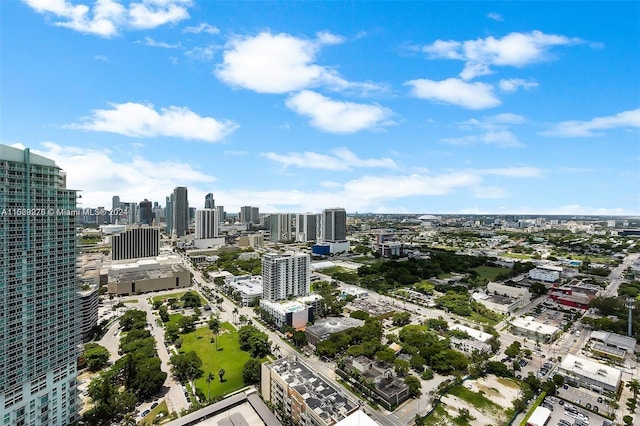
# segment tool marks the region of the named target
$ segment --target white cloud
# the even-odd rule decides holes
[[[157,41],[150,37],[145,37],[145,39],[144,40],[139,42],[151,47],[158,47],[162,48],[173,49],[182,48],[182,44],[180,42],[172,44],[164,42]]]
[[[109,62],[109,58],[105,55],[94,55],[93,58],[95,60],[105,62]]]
[[[527,90],[534,87],[538,87],[538,83],[534,81],[526,81],[522,79],[517,78],[513,79],[503,79],[499,81],[499,86],[502,91],[508,93],[512,93],[516,91],[520,88]]]
[[[67,128],[115,133],[133,137],[156,137],[161,136],[213,142],[219,141],[237,129],[238,125],[234,122],[229,120],[220,120],[210,117],[202,117],[185,107],[170,106],[156,111],[153,105],[129,102],[121,104],[111,103],[112,109],[108,110],[93,110],[91,116],[82,118],[82,123],[68,125]]]
[[[496,12],[489,12],[487,15],[488,18],[493,20],[496,21],[500,22],[504,20],[501,14],[500,14]]]
[[[351,170],[355,168],[396,168],[397,164],[391,158],[377,158],[364,159],[360,158],[347,148],[339,148],[332,151],[334,155],[329,155],[306,151],[301,153],[289,153],[285,155],[272,152],[261,153],[261,155],[286,167],[293,166],[300,168],[321,169],[325,170],[342,171]]]
[[[305,90],[289,97],[286,101],[286,106],[297,113],[311,118],[311,125],[323,131],[334,133],[352,133],[367,129],[374,129],[393,124],[389,119],[392,114],[391,110],[376,104],[363,104],[333,100],[314,92]]]
[[[496,199],[505,198],[509,196],[509,192],[501,188],[493,186],[479,186],[472,189],[474,194],[475,198],[484,199]]]
[[[221,48],[214,44],[206,46],[198,46],[185,52],[185,56],[192,59],[205,62],[212,60],[216,52]]]
[[[205,23],[198,24],[200,25],[186,27],[183,31],[183,33],[192,33],[196,34],[205,33],[213,35],[213,34],[217,34],[220,32],[219,29],[209,24]]]
[[[323,31],[325,32],[320,32],[316,33],[316,36],[319,43],[324,44],[332,45],[339,44],[343,43],[345,41],[344,37],[330,33],[331,32]]]
[[[509,168],[504,168],[482,169],[478,172],[484,175],[494,175],[504,177],[521,178],[525,178],[542,177],[546,172],[542,169],[534,167],[507,167]]]
[[[165,197],[177,185],[189,186],[189,198],[195,201],[194,194],[199,187],[206,188],[217,181],[216,177],[200,172],[187,163],[167,159],[150,161],[138,155],[134,154],[121,161],[115,159],[115,154],[107,149],[65,146],[51,142],[45,142],[31,151],[52,159],[67,173],[67,188],[82,190],[82,207],[109,206],[112,195],[119,195],[123,201],[138,202],[146,198],[164,204]],[[202,189],[202,199],[205,193]]]
[[[592,137],[602,135],[602,131],[619,128],[640,128],[640,109],[636,109],[618,113],[614,115],[594,118],[588,121],[566,121],[555,124],[551,129],[541,133],[547,136],[570,137]]]
[[[376,84],[365,82],[350,82],[344,79],[333,69],[315,64],[317,54],[321,47],[328,44],[335,44],[341,41],[341,37],[326,33],[319,33],[316,40],[300,39],[285,33],[273,34],[266,31],[255,36],[234,38],[228,42],[223,57],[223,62],[214,70],[217,77],[227,84],[261,93],[284,93],[301,90],[306,88],[323,86],[333,90],[349,90],[370,91],[380,89]]]
[[[475,131],[478,129],[482,130],[482,134],[471,135],[460,137],[442,138],[443,142],[454,145],[467,145],[482,144],[491,145],[503,148],[514,148],[523,147],[524,145],[510,129],[512,125],[521,124],[525,123],[525,118],[520,115],[509,113],[503,113],[492,116],[484,117],[481,119],[470,119],[460,124],[460,129]]]
[[[37,12],[55,18],[54,25],[69,28],[79,32],[106,37],[116,36],[122,29],[150,29],[170,23],[175,23],[190,17],[186,9],[192,5],[192,0],[146,0],[129,2],[127,6],[116,0],[97,0],[92,7],[82,3],[74,3],[64,0],[22,0],[29,6]]]
[[[432,58],[456,59],[465,61],[465,66],[459,77],[467,80],[479,76],[492,73],[491,66],[502,66],[523,67],[530,64],[550,59],[549,49],[554,46],[575,44],[582,41],[577,38],[569,38],[562,35],[546,34],[540,31],[533,31],[529,33],[514,32],[498,39],[492,36],[483,39],[469,40],[460,42],[451,40],[437,40],[431,44],[425,46],[421,49]]]
[[[404,84],[412,87],[411,94],[415,97],[437,101],[459,106],[469,109],[483,109],[492,108],[498,106],[501,102],[494,94],[494,89],[492,85],[478,82],[470,83],[454,78],[450,78],[442,81],[437,81],[426,79],[418,79],[409,81]]]

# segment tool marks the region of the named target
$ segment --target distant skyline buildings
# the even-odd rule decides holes
[[[186,235],[189,229],[189,215],[188,192],[186,187],[179,186],[174,188],[171,201],[172,205],[172,225],[171,232],[178,237],[181,237]]]
[[[334,242],[345,241],[347,232],[346,219],[347,216],[344,208],[332,208],[323,210],[321,217],[321,240],[327,242]]]
[[[209,193],[205,196],[205,200],[204,207],[206,209],[214,209],[215,207],[214,193]]]

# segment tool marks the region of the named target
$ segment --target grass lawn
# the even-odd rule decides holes
[[[495,280],[497,276],[506,272],[511,271],[507,268],[503,268],[499,267],[489,266],[482,265],[471,269],[475,270],[481,279],[483,278],[491,281]]]
[[[530,259],[533,257],[532,255],[516,253],[504,253],[500,256],[508,257],[506,258],[523,259]]]
[[[493,326],[502,320],[503,316],[501,314],[499,319],[497,320],[493,320],[495,319],[488,318],[474,311],[472,311],[470,316],[468,318],[472,321],[478,323],[487,324]]]
[[[210,339],[214,336],[208,327],[200,328],[193,332],[182,336],[183,342],[180,352],[187,352],[193,349],[203,361],[203,376],[195,381],[196,387],[200,389],[207,398],[208,396],[208,386],[206,379],[211,371],[216,378],[210,383],[211,397],[227,394],[245,386],[242,377],[242,370],[246,362],[250,357],[249,353],[241,350],[239,345],[237,332],[230,323],[224,321],[221,325],[221,331],[218,337],[218,352],[216,348],[215,341],[211,344]],[[221,367],[225,370],[224,380],[221,384],[218,373]]]
[[[174,324],[178,326],[179,326],[178,322],[180,317],[184,316],[179,313],[169,314],[169,321],[163,324],[165,328],[169,326],[169,324]]]
[[[450,389],[449,393],[456,396],[461,399],[469,403],[475,407],[479,409],[502,410],[503,408],[483,395],[482,393],[478,392],[474,392],[461,385],[457,385]]]
[[[165,401],[162,401],[158,406],[151,410],[149,414],[142,419],[138,426],[150,426],[154,424],[153,422],[157,415],[164,412],[163,418],[166,419],[168,418],[168,408]]]

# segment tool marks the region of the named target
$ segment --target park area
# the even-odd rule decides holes
[[[479,379],[465,381],[463,384],[454,386],[441,398],[441,404],[426,418],[427,424],[448,425],[496,425],[506,424],[514,414],[513,401],[518,398],[519,385],[511,380],[490,375]]]
[[[213,398],[220,395],[225,395],[243,387],[242,369],[250,357],[250,353],[240,349],[237,330],[229,323],[225,322],[221,324],[216,351],[215,337],[209,327],[199,328],[192,332],[181,336],[183,341],[180,351],[185,353],[194,350],[203,362],[202,368],[204,375],[195,381],[196,386],[206,398]],[[213,373],[214,378],[208,385],[207,380],[209,373]],[[221,368],[225,371],[222,382],[218,373]]]

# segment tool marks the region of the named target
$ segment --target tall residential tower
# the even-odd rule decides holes
[[[76,266],[76,191],[65,188],[60,169],[53,161],[25,150],[0,145],[0,242],[3,251],[0,261],[0,414],[0,425],[69,425],[78,419],[77,371],[76,366],[81,335]]]

